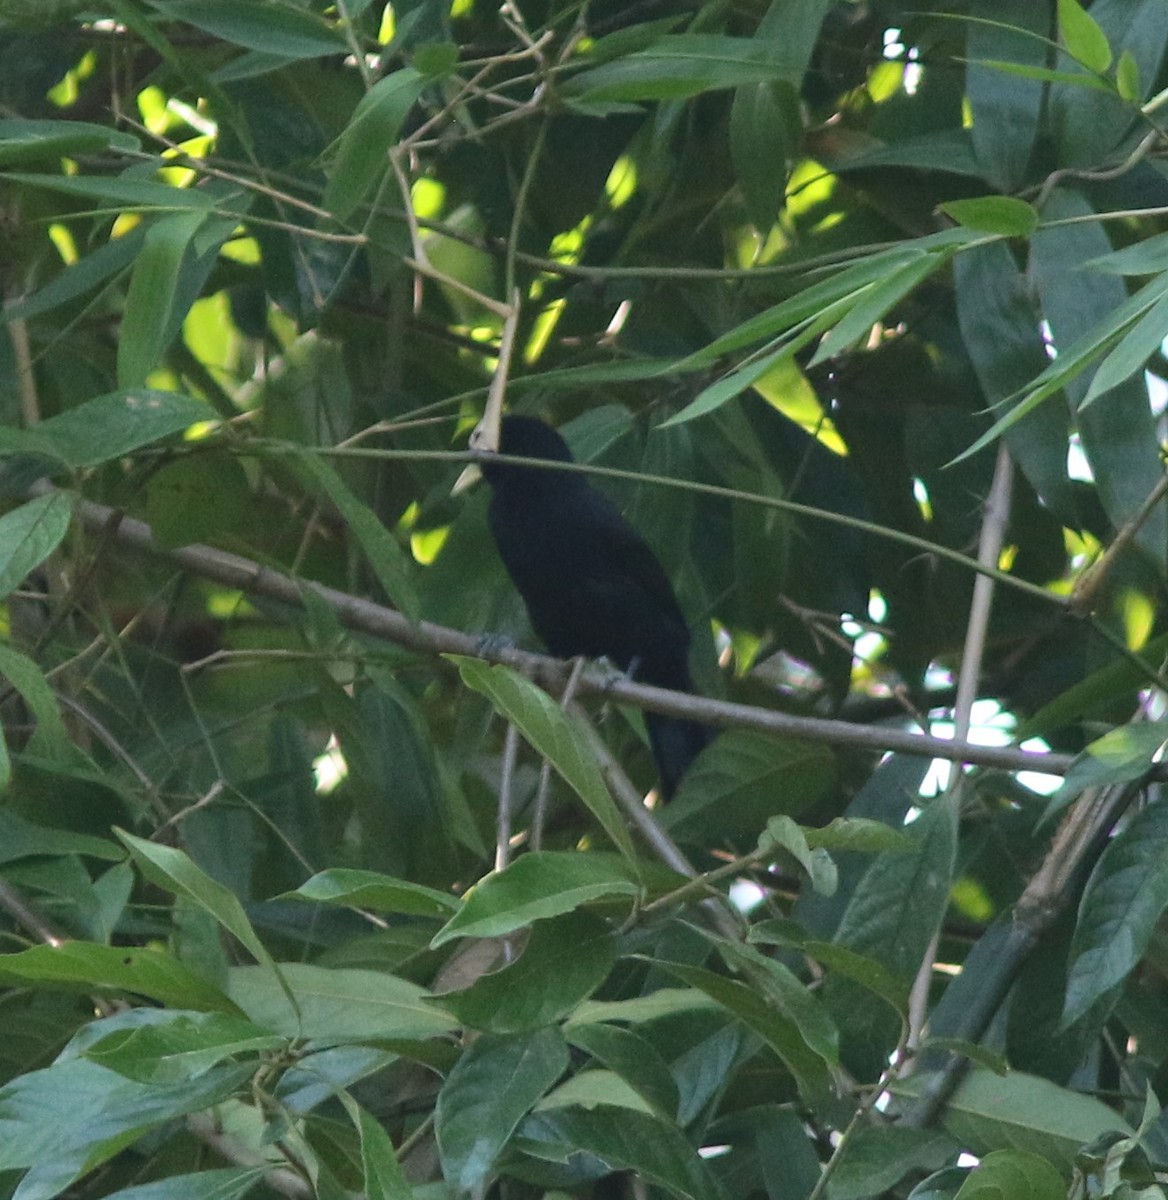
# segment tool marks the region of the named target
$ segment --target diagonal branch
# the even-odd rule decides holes
[[[292,577],[244,557],[198,543],[170,550],[158,546],[147,523],[124,516],[116,523],[115,540],[141,551],[159,555],[200,576],[243,591],[302,609],[307,591],[331,608],[340,624],[352,631],[387,640],[427,656],[452,654],[474,657],[519,669],[551,692],[563,691],[570,665],[560,660],[510,647],[485,649],[476,636],[430,622],[410,620],[400,612],[338,589]],[[1065,776],[1074,758],[1069,755],[978,745],[895,729],[793,715],[769,709],[686,694],[634,682],[596,668],[583,673],[576,694],[601,696],[663,715],[693,719],[718,728],[743,728],[879,753],[894,752],[1014,771],[1021,769]],[[78,499],[74,506],[75,517],[89,530],[106,531],[115,524],[116,511],[107,506]],[[51,485],[42,483],[33,490],[45,493]]]

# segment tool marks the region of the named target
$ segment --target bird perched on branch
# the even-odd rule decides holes
[[[490,529],[508,573],[524,601],[534,631],[555,657],[604,657],[640,682],[675,690],[692,690],[688,667],[689,631],[669,580],[649,545],[611,502],[578,473],[498,461],[485,453],[479,467],[493,490],[488,513]],[[665,800],[672,794],[692,760],[709,740],[708,730],[695,722],[646,712],[645,721]],[[566,442],[552,426],[532,418],[510,415],[501,419],[498,450],[504,454],[562,463],[574,461]]]

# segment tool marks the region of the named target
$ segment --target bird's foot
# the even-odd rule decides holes
[[[514,649],[516,645],[515,639],[507,635],[495,632],[490,632],[479,635],[476,641],[476,652],[479,656],[488,658],[497,657],[504,651]]]

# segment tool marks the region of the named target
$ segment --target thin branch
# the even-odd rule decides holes
[[[115,539],[126,545],[161,556],[205,578],[301,609],[308,590],[334,612],[340,624],[352,631],[387,640],[427,656],[463,655],[516,668],[551,690],[563,687],[569,667],[561,660],[509,647],[484,649],[478,637],[426,621],[412,621],[402,613],[349,593],[314,582],[297,580],[242,556],[197,543],[169,551],[157,544],[147,523],[125,516],[116,527]],[[774,710],[696,696],[638,683],[596,669],[587,671],[580,680],[579,693],[611,698],[662,715],[693,719],[720,728],[738,727],[876,752],[893,752],[1015,771],[1025,770],[1065,776],[1074,756],[979,745],[905,731],[825,719],[795,716]],[[88,529],[107,529],[114,510],[104,505],[78,499],[73,507],[76,518]],[[51,489],[44,482],[33,489],[40,494]]]

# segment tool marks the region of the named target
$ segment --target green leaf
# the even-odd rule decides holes
[[[606,897],[637,898],[643,890],[621,861],[612,856],[595,853],[542,851],[524,854],[502,871],[488,875],[469,892],[461,909],[431,940],[433,949],[458,937],[496,937],[523,927],[535,921],[551,918]]]
[[[1025,66],[1044,66],[1048,52],[1049,11],[1042,5],[1019,5],[1013,0],[982,0],[977,9],[980,18],[969,22],[966,32],[966,92],[972,116],[971,139],[978,162],[988,182],[1005,194],[1016,190],[1023,184],[1039,129],[1044,89],[1040,81],[1008,74],[980,64],[987,60],[1005,60]]]
[[[1065,1184],[1057,1169],[1045,1159],[1035,1154],[1013,1150],[1003,1150],[994,1152],[984,1157],[958,1192],[955,1200],[1001,1200],[1005,1197],[1025,1196],[1030,1200],[1064,1200],[1067,1193]]]
[[[311,12],[272,0],[150,0],[152,6],[167,19],[183,21],[225,41],[254,50],[293,59],[302,59],[345,54],[348,48],[342,33],[335,27]]]
[[[93,398],[42,423],[35,432],[54,453],[67,463],[78,468],[95,466],[121,457],[215,417],[214,411],[206,403],[183,394],[144,388],[129,388]]]
[[[662,823],[676,838],[706,844],[712,839],[754,841],[760,828],[776,813],[798,814],[823,798],[836,780],[836,757],[824,744],[765,734],[757,731],[737,729],[724,732],[709,746],[686,774],[677,794],[660,816]]]
[[[1168,805],[1153,802],[1137,812],[1128,825],[1108,842],[1090,878],[1081,902],[1071,947],[1063,1022],[1065,1026],[1089,1012],[1101,998],[1114,996],[1146,952],[1161,914],[1168,905]]]
[[[37,983],[57,986],[82,993],[91,991],[142,996],[177,1007],[204,1010],[233,1011],[233,1004],[220,990],[192,972],[170,954],[146,948],[104,946],[80,941],[69,941],[56,946],[37,946],[14,954],[0,955],[0,979],[10,985]]]
[[[878,1126],[858,1126],[844,1146],[832,1177],[828,1194],[832,1200],[859,1200],[889,1191],[910,1172],[935,1170],[951,1159],[956,1148],[949,1137],[937,1130],[919,1130],[882,1124]]]
[[[751,944],[770,944],[794,948],[836,973],[856,982],[885,1001],[900,1015],[906,1014],[909,996],[909,983],[893,975],[879,962],[844,947],[810,938],[793,921],[769,920],[751,926],[748,939]]]
[[[963,226],[981,232],[1011,237],[1029,237],[1037,227],[1040,215],[1029,203],[1007,196],[987,196],[972,199],[949,201],[941,204],[938,209]]]
[[[409,111],[432,80],[412,66],[405,66],[382,78],[362,97],[337,144],[337,152],[325,191],[324,206],[343,222],[348,220],[390,169],[389,152],[397,141],[403,123]]]
[[[394,536],[365,504],[354,495],[331,464],[318,454],[295,447],[286,447],[296,464],[328,498],[338,511],[357,540],[384,591],[394,605],[413,620],[419,615],[419,602],[405,555]]]
[[[0,323],[21,319],[27,320],[45,313],[86,293],[113,276],[130,267],[140,252],[145,238],[146,226],[139,224],[121,236],[111,239],[94,251],[72,264],[31,295],[0,311]]]
[[[7,180],[100,202],[114,208],[149,209],[207,215],[221,197],[206,191],[177,187],[147,179],[90,175],[68,176],[64,175],[11,172],[4,175]]]
[[[667,35],[649,47],[595,67],[573,77],[561,88],[565,98],[592,102],[604,100],[645,101],[688,98],[703,92],[742,85],[778,81],[788,77],[788,69],[774,62],[771,48],[764,40],[696,33]],[[788,82],[798,84],[798,78],[788,78]]]
[[[553,1025],[531,1034],[486,1034],[470,1045],[443,1083],[435,1110],[435,1131],[445,1180],[460,1193],[482,1194],[496,1159],[522,1120],[569,1065],[569,1051],[561,1033]]]
[[[415,916],[446,917],[462,908],[462,901],[448,893],[371,871],[345,868],[334,868],[317,873],[295,890],[284,894],[280,899],[295,899],[367,909],[377,912],[392,912]]]
[[[1168,330],[1168,294],[1160,298],[1127,332],[1097,367],[1080,408],[1084,407],[1130,378],[1145,367],[1150,357],[1159,352]]]
[[[869,334],[873,326],[917,286],[947,262],[953,251],[923,255],[891,272],[886,277],[855,297],[854,302],[820,343],[808,366],[813,367],[843,353]]]
[[[72,742],[62,720],[56,697],[42,671],[32,660],[5,644],[0,644],[0,672],[21,695],[36,719],[36,729],[27,746],[28,753],[61,765],[81,765],[88,761]]]
[[[198,542],[224,542],[239,534],[251,507],[251,489],[246,473],[237,458],[226,452],[213,451],[188,456],[167,464],[152,474],[147,485],[146,514],[156,543],[163,548],[173,548]]]
[[[379,1040],[421,1040],[445,1035],[458,1024],[426,991],[412,982],[383,972],[354,968],[330,968],[304,963],[280,963],[280,977],[260,967],[231,968],[227,994],[256,1025],[290,1038],[307,1038],[322,1046]]]
[[[581,1150],[594,1155],[614,1170],[629,1170],[682,1200],[722,1200],[724,1194],[708,1167],[675,1123],[624,1107],[600,1106],[592,1109],[568,1108],[538,1111],[521,1125],[519,1145],[527,1154],[562,1163]]]
[[[1116,69],[1116,82],[1117,90],[1121,98],[1131,104],[1138,105],[1143,97],[1143,88],[1140,76],[1140,67],[1129,49],[1124,49],[1119,58]]]
[[[679,1098],[677,1085],[664,1058],[651,1041],[635,1032],[616,1025],[595,1023],[569,1025],[565,1031],[568,1041],[617,1074],[645,1100],[654,1111],[669,1120],[677,1116]]]
[[[676,963],[657,961],[658,967],[704,993],[764,1040],[791,1072],[804,1098],[823,1097],[829,1090],[829,1076],[825,1058],[809,1045],[798,1023],[763,996],[755,986],[724,977],[702,968]]]
[[[263,1167],[246,1168],[217,1168],[189,1174],[172,1175],[149,1183],[134,1185],[108,1194],[103,1200],[239,1200],[261,1180],[265,1172]]]
[[[1057,8],[1059,32],[1062,43],[1073,58],[1089,69],[1098,73],[1104,73],[1112,62],[1112,52],[1106,36],[1098,24],[1076,0],[1058,0]]]
[[[181,850],[136,837],[116,827],[113,832],[127,847],[144,876],[163,889],[185,897],[206,911],[225,929],[229,932],[263,965],[274,970],[275,963],[255,932],[235,894],[205,873]]]
[[[1105,786],[1137,779],[1150,769],[1168,739],[1168,720],[1151,722],[1134,722],[1114,728],[1091,743],[1076,758],[1068,771],[1060,788],[1051,796],[1043,815],[1043,823],[1047,822],[1089,787]]]
[[[112,842],[85,834],[40,825],[22,817],[12,807],[0,807],[0,864],[30,857],[69,855],[79,855],[117,862],[124,860],[124,852]]]
[[[134,264],[123,316],[117,354],[118,382],[125,388],[140,386],[159,364],[173,337],[183,314],[177,310],[178,297],[183,291],[183,275],[190,262],[189,248],[208,217],[208,213],[196,211],[170,214],[157,219],[146,232],[143,247]]]
[[[992,59],[971,60],[979,66],[988,68],[1025,79],[1055,84],[1063,84],[1078,88],[1113,94],[1110,84],[1094,76],[1080,72],[1054,70],[1035,65],[1012,62],[1008,60]]]
[[[906,853],[914,847],[914,840],[906,830],[894,828],[883,822],[859,817],[835,817],[828,825],[821,827],[804,827],[803,832],[808,846],[836,851],[852,851],[864,853]]]
[[[262,1051],[279,1051],[287,1049],[287,1038],[262,1029],[240,1016],[225,1012],[197,1013],[170,1012],[156,1015],[163,1019],[133,1028],[116,1030],[90,1044],[85,1051],[88,1058],[128,1078],[166,1084],[196,1079],[225,1059],[243,1055],[255,1061]]]
[[[414,1194],[401,1169],[393,1143],[385,1129],[371,1114],[357,1104],[347,1093],[341,1092],[339,1097],[357,1131],[360,1143],[363,1180],[362,1194],[368,1200],[411,1200]]]
[[[468,989],[442,995],[441,1003],[465,1025],[475,1029],[502,1033],[536,1029],[555,1022],[572,1010],[604,981],[616,960],[616,946],[607,924],[585,912],[573,912],[535,924],[518,960],[499,971],[479,977]]]
[[[613,842],[632,863],[636,856],[627,828],[608,790],[586,736],[579,728],[579,722],[560,707],[541,689],[517,672],[502,666],[491,666],[473,658],[450,655],[449,659],[457,665],[464,683],[487,698],[498,711],[514,724],[527,742],[549,762],[584,802]]]
[[[996,1150],[1012,1149],[1038,1155],[1069,1176],[1078,1148],[1104,1134],[1131,1131],[1127,1124],[1101,1101],[1022,1072],[1012,1072],[1004,1077],[976,1066],[967,1074],[940,1118],[946,1131],[972,1153],[984,1156]],[[917,1076],[909,1086],[898,1084],[893,1090],[916,1095],[932,1076]]]
[[[195,1080],[173,1085],[145,1084],[130,1080],[85,1059],[73,1059],[19,1076],[0,1089],[0,1171],[27,1170],[17,1193],[25,1200],[50,1200],[62,1194],[77,1177],[103,1163],[150,1130],[161,1127],[186,1114],[204,1110],[228,1098],[252,1074],[250,1064],[220,1067]]]
[[[1168,233],[1160,233],[1138,241],[1131,245],[1101,255],[1083,264],[1085,268],[1112,274],[1139,276],[1157,274],[1168,271]]]
[[[766,828],[759,840],[759,850],[784,849],[804,870],[815,892],[828,896],[834,895],[838,882],[835,866],[825,849],[812,850],[803,831],[789,816],[781,815],[769,820]]]
[[[61,158],[82,154],[93,154],[109,149],[122,154],[133,153],[140,150],[141,142],[134,135],[95,123],[57,119],[43,119],[7,118],[0,121],[0,166],[45,160],[55,165]]]
[[[5,599],[57,549],[68,529],[72,518],[72,500],[66,493],[54,492],[31,500],[0,516],[0,599]]]

